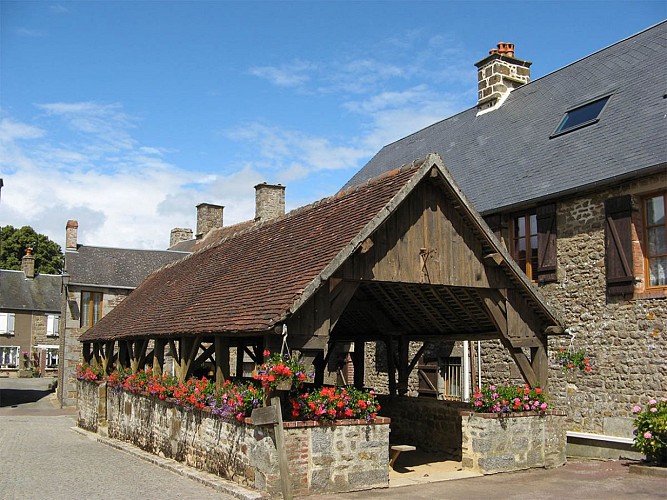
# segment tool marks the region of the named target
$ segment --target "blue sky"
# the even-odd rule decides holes
[[[515,43],[516,57],[531,61],[534,80],[667,18],[665,1],[490,2],[348,1],[295,2],[25,1],[0,1],[0,176],[5,181],[0,204],[0,225],[29,225],[63,245],[66,220],[79,220],[79,241],[84,244],[133,248],[167,248],[171,227],[194,227],[198,202],[223,204],[225,226],[254,217],[254,185],[262,181],[285,184],[288,210],[333,194],[384,145],[476,104],[476,63],[501,41]]]

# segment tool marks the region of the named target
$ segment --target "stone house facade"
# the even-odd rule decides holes
[[[362,183],[388,169],[431,151],[438,152],[462,189],[529,278],[561,316],[568,335],[549,337],[549,390],[555,406],[567,412],[570,437],[583,436],[591,442],[631,443],[632,436],[632,406],[654,397],[667,397],[667,222],[667,138],[664,120],[666,77],[662,69],[667,63],[667,22],[662,22],[532,82],[527,75],[531,63],[515,58],[514,45],[502,43],[478,64],[478,105],[384,147],[343,188]],[[520,382],[521,376],[505,351],[499,349],[495,340],[428,349],[423,359],[437,364],[438,383],[448,385],[448,364],[454,356],[461,362],[458,398],[465,399],[479,383]],[[559,349],[572,352],[583,350],[593,366],[591,371],[563,371],[557,363]],[[380,350],[366,353],[370,386],[386,385],[386,355]],[[425,393],[424,372],[415,369],[410,378],[411,395]],[[439,390],[440,399],[450,396]],[[421,346],[413,343],[411,353]]]
[[[21,271],[7,270],[0,270],[0,376],[56,376],[59,356],[59,345],[60,295],[61,280],[59,275],[36,274],[31,248],[22,259],[22,267]]]

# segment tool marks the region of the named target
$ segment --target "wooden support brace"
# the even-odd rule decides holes
[[[165,339],[157,339],[154,341],[153,356],[152,369],[154,374],[159,377],[162,376],[164,364],[164,354],[166,343]]]
[[[224,384],[225,380],[229,379],[230,375],[230,355],[229,351],[230,345],[228,338],[220,336],[214,336],[215,354],[215,373],[216,387],[219,388]]]

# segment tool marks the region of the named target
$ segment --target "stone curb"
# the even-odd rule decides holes
[[[256,500],[268,498],[268,497],[259,492],[247,489],[240,485],[224,479],[220,477],[185,465],[174,460],[157,456],[121,441],[96,434],[77,427],[71,427],[74,431],[98,442],[119,450],[170,471],[205,485],[219,492],[227,494],[241,500]]]
[[[655,477],[663,479],[667,479],[667,468],[663,467],[635,464],[631,464],[629,467],[629,473],[645,476]]]

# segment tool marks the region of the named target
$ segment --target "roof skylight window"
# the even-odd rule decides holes
[[[595,123],[599,121],[599,117],[610,96],[607,96],[572,109],[566,112],[560,123],[552,135],[552,137],[558,135]]]

